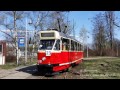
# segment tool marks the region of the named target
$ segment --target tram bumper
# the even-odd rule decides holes
[[[53,65],[52,64],[48,65],[50,64],[38,64],[37,67],[38,71],[41,72],[39,71],[44,72],[53,72]]]

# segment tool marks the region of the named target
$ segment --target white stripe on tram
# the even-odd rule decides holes
[[[79,60],[76,60],[72,62],[70,62],[59,64],[59,66],[70,64],[78,61],[82,59],[77,59]]]

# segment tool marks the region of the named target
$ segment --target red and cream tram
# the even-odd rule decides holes
[[[83,56],[82,45],[75,39],[71,38],[71,37],[64,34],[64,33],[53,30],[48,30],[50,31],[46,30],[48,31],[40,31],[39,34],[40,39],[40,43],[38,51],[38,58],[37,67],[38,71],[45,70],[53,72],[68,70],[68,68],[75,64],[80,64],[78,63],[82,62]]]

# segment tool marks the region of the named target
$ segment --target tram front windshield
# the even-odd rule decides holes
[[[54,44],[55,40],[40,40],[40,45],[39,50],[52,50],[52,48]]]

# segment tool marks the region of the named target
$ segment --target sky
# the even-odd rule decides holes
[[[73,19],[76,24],[75,32],[76,40],[79,35],[80,30],[84,25],[85,29],[89,32],[88,33],[87,35],[90,37],[87,39],[87,43],[91,44],[93,40],[92,37],[91,33],[92,35],[92,28],[93,30],[91,19],[97,14],[101,12],[102,13],[105,11],[72,11],[71,13],[70,11],[69,18],[72,22],[73,21]],[[120,28],[115,28],[115,38],[118,38],[120,41]],[[120,15],[120,12],[115,12],[115,15],[118,16]]]
[[[100,12],[97,11],[72,11],[71,13],[70,11],[69,18],[72,22],[74,19],[75,27],[75,34],[76,40],[78,36],[79,38],[79,33],[81,28],[84,26],[87,31],[90,32],[86,35],[90,36],[89,37],[89,39],[87,39],[88,43],[91,43],[92,41],[92,36],[89,35],[91,34],[88,34],[93,32],[92,31],[91,28],[92,30],[92,25],[90,24],[92,24],[90,20],[90,18],[91,18],[98,13]]]
[[[90,33],[88,33],[89,39],[88,37],[87,42],[91,44],[93,39],[92,38],[92,34],[91,36],[92,32],[92,27],[93,29],[91,21],[90,19],[91,19],[97,14],[101,12],[103,13],[103,11],[70,11],[68,15],[69,17],[69,21],[73,22],[73,19],[76,25],[75,26],[75,33],[76,39],[79,35],[80,30],[84,25],[85,29]],[[116,38],[120,39],[120,28],[116,28],[115,33],[115,38]],[[119,12],[115,12],[116,17],[117,16],[120,16],[120,12],[118,11]],[[3,39],[1,32],[0,33],[0,40]],[[120,22],[120,19],[119,20]]]

